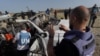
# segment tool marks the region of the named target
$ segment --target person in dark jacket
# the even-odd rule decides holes
[[[89,24],[88,26],[90,27],[94,27],[93,26],[97,17],[97,14],[99,10],[98,9],[97,5],[95,4],[92,8],[91,13],[90,11],[91,14]]]
[[[64,15],[65,19],[67,19],[68,13],[67,9],[64,10]]]
[[[57,18],[57,10],[55,10],[54,13],[54,17]]]
[[[70,7],[68,11],[69,16],[70,18],[71,9]]]
[[[47,8],[46,12],[45,10],[46,14],[50,15],[50,10]]]

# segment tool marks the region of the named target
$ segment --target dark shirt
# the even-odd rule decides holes
[[[79,56],[79,54],[78,49],[73,45],[74,44],[69,41],[64,39],[63,39],[58,48],[57,46],[55,51],[56,55],[57,56]]]
[[[93,8],[92,6],[92,11],[91,12],[92,14],[96,14],[98,11],[98,7],[94,6]]]

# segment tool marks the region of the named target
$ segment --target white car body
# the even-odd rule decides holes
[[[59,25],[54,26],[55,33],[54,38],[54,45],[55,47],[57,43],[59,40],[59,44],[63,38],[63,36],[65,32],[61,30],[59,30],[59,28],[61,24],[67,27],[68,29],[69,27],[69,20],[66,20],[65,19],[61,20],[58,24]],[[45,39],[46,43],[48,43],[49,33]]]
[[[45,32],[36,25],[37,23],[38,25],[37,21],[35,25],[35,22],[33,22],[30,20],[25,20],[19,19],[15,21],[18,22],[25,22],[23,23],[28,22],[31,24],[32,24],[32,26],[36,28],[36,30],[40,33],[47,33],[47,37],[43,38],[44,37],[40,36],[41,42],[44,50],[44,54],[47,56],[48,56],[47,51],[47,46],[49,35],[47,31]],[[61,20],[58,24],[59,25],[54,26],[55,32],[54,41],[54,45],[55,47],[59,39],[59,44],[63,38],[63,36],[65,32],[60,30],[59,29],[60,24],[62,24],[69,28],[69,20],[66,20],[65,19]],[[39,54],[35,53],[30,53],[30,51],[34,51],[40,48],[39,41],[36,39],[31,46],[29,50],[29,54],[28,52],[27,56],[42,56],[40,52],[40,54],[38,53]],[[0,16],[0,20],[6,20],[12,17],[8,14],[9,15],[6,15]],[[43,51],[38,51],[41,52]],[[14,30],[14,29],[13,28],[13,30]]]
[[[63,36],[65,32],[61,30],[57,29],[58,27],[59,29],[59,25],[62,24],[66,26],[67,27],[69,27],[69,20],[61,20],[57,26],[54,26],[55,32],[54,41],[54,45],[55,47],[59,39],[59,44],[63,38]],[[49,35],[47,31],[44,33],[47,33],[47,37],[44,38],[40,37],[41,41],[42,39],[42,44],[43,44],[46,56],[48,56],[47,51],[47,46]],[[35,51],[39,49],[39,41],[36,39],[30,48],[29,52],[30,51]],[[41,29],[35,24],[29,20],[17,20],[17,22],[23,22],[28,21],[40,32],[38,33],[42,33],[45,32]],[[36,55],[37,56],[43,56],[41,54],[31,53],[29,53],[28,56],[29,56],[33,55],[32,56]],[[41,51],[40,50],[40,52],[41,52]]]
[[[12,18],[10,14],[6,14],[8,15],[0,15],[0,22],[2,20],[6,20],[10,18]]]

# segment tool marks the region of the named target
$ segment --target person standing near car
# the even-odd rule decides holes
[[[69,8],[68,13],[68,14],[70,18],[71,8]]]
[[[66,20],[68,15],[68,10],[66,8],[64,11],[64,16]]]
[[[26,31],[26,29],[25,25],[21,25],[21,31],[18,33],[17,34],[14,39],[13,42],[14,44],[17,40],[17,56],[26,56],[29,49],[29,47],[31,35],[30,33]]]
[[[57,20],[57,10],[55,10],[54,12],[54,16]]]
[[[93,26],[97,17],[97,14],[99,10],[98,9],[97,5],[95,4],[92,8],[91,13],[90,11],[91,14],[89,24],[88,26],[90,27],[94,27]]]
[[[69,21],[70,25],[70,30],[67,29],[69,28],[67,28],[63,25],[61,25],[60,29],[64,30],[66,33],[65,32],[64,37],[59,45],[54,49],[53,44],[54,35],[55,33],[54,32],[53,25],[49,25],[48,30],[49,34],[49,38],[47,46],[48,56],[93,56],[93,55],[95,48],[94,36],[91,31],[89,27],[87,27],[87,24],[90,17],[90,15],[89,11],[86,7],[82,6],[79,6],[74,9],[72,11],[70,15],[70,20],[69,18],[70,22]]]
[[[48,15],[50,15],[50,11],[48,7],[47,10],[44,12]]]

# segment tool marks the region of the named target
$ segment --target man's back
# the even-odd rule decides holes
[[[74,44],[72,43],[68,40],[63,39],[59,46],[58,45],[55,49],[56,56],[79,56],[79,52],[78,49],[74,46],[76,45],[72,45]]]
[[[84,55],[90,55],[91,56],[91,52],[93,54],[94,51],[93,51],[95,47],[94,41],[94,37],[91,32],[89,28],[87,28],[86,32],[83,33],[83,32],[73,30],[65,33],[64,38],[60,44],[56,49],[56,52],[57,56],[80,56],[81,55],[86,56]],[[58,52],[58,50],[59,50],[59,51]],[[88,53],[89,54],[87,54],[87,53]]]
[[[22,32],[17,33],[17,34],[14,39],[15,40],[19,41],[17,43],[17,50],[24,50],[29,48],[29,44],[31,36],[30,33],[24,30],[20,31]]]
[[[98,11],[98,7],[96,6],[95,5],[92,9],[91,13],[94,14],[96,14]]]

